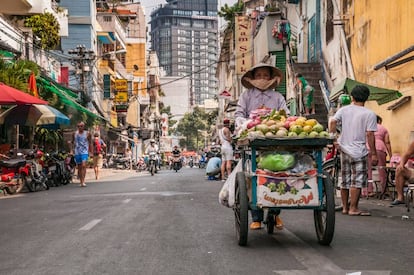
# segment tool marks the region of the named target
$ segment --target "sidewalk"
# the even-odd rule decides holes
[[[414,221],[414,211],[413,204],[410,204],[410,210],[408,213],[405,205],[391,206],[392,200],[388,199],[382,200],[374,198],[370,198],[362,197],[360,200],[359,207],[360,209],[369,211],[373,217],[381,217],[397,219],[408,220]]]

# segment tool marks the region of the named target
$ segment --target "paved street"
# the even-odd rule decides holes
[[[146,172],[139,173],[132,171],[102,169],[102,178],[96,182],[89,170],[87,179],[88,187],[82,188],[75,184],[53,188],[47,191],[10,196],[0,199],[1,254],[0,274],[288,274],[344,274],[359,271],[363,274],[410,274],[414,256],[410,252],[413,246],[412,234],[414,222],[414,212],[407,213],[404,207],[389,208],[389,201],[361,200],[362,207],[371,211],[372,217],[350,217],[337,212],[335,235],[331,246],[323,247],[317,243],[312,210],[284,210],[281,214],[285,223],[285,229],[269,236],[265,230],[249,231],[247,247],[239,247],[236,242],[233,211],[218,204],[218,195],[222,183],[218,181],[206,181],[202,169],[185,167],[177,173],[170,170],[164,170],[152,177]],[[408,214],[409,219],[401,219]]]

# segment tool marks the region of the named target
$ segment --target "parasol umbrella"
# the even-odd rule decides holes
[[[0,83],[0,105],[12,105],[33,104],[48,104],[46,103],[48,102],[38,98],[26,93],[9,86],[4,84],[5,83]]]
[[[53,126],[66,125],[70,123],[70,119],[65,115],[51,106],[45,105],[34,104],[30,105],[19,105],[15,106],[0,114],[0,124],[4,124],[26,126]]]

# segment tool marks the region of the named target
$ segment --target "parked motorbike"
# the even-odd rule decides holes
[[[192,156],[189,161],[189,165],[191,169],[194,165],[194,162]]]
[[[129,158],[123,156],[123,155],[110,154],[104,159],[103,164],[103,168],[125,169],[130,169],[131,162]]]
[[[45,174],[42,172],[43,168],[40,162],[40,158],[41,158],[43,154],[40,150],[35,153],[31,151],[26,157],[27,162],[28,166],[28,175],[26,178],[26,185],[28,189],[30,192],[34,192],[43,190],[47,190],[49,189],[49,185],[47,183],[47,178]]]
[[[0,160],[1,175],[0,176],[1,181],[0,182],[0,190],[9,194],[13,194],[18,193],[22,191],[26,184],[27,178],[29,171],[29,167],[26,161],[21,153],[18,153],[18,158],[12,159],[8,159]]]
[[[65,185],[71,182],[73,177],[73,173],[75,168],[74,159],[69,159],[69,157],[66,153],[62,151],[61,153],[57,152],[46,154],[46,158],[45,163],[46,163],[44,171],[47,177],[47,184],[50,186],[56,186]]]
[[[154,173],[156,173],[157,165],[157,156],[156,152],[150,152],[149,155],[148,166],[150,167],[148,167],[150,172],[153,177]]]

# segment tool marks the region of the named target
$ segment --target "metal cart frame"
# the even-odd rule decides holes
[[[237,144],[239,149],[242,151],[243,171],[236,174],[235,189],[235,201],[233,209],[235,214],[235,223],[237,240],[240,246],[246,246],[248,237],[248,210],[267,209],[267,214],[265,218],[265,222],[268,234],[272,234],[275,223],[274,216],[274,212],[281,209],[309,209],[314,211],[314,223],[318,240],[321,245],[329,245],[333,239],[335,224],[335,206],[333,184],[330,175],[323,171],[322,166],[322,149],[327,145],[333,143],[333,139],[325,138],[293,138],[261,139],[250,140],[239,140]],[[257,152],[264,152],[267,151],[282,151],[310,153],[314,154],[317,173],[317,181],[319,196],[319,206],[300,206],[300,205],[289,207],[259,207],[257,204],[257,177],[256,173],[257,165],[257,161],[256,156]],[[248,179],[251,180],[251,199],[249,202],[248,191]],[[247,159],[251,161],[251,171],[248,171],[248,163]]]

